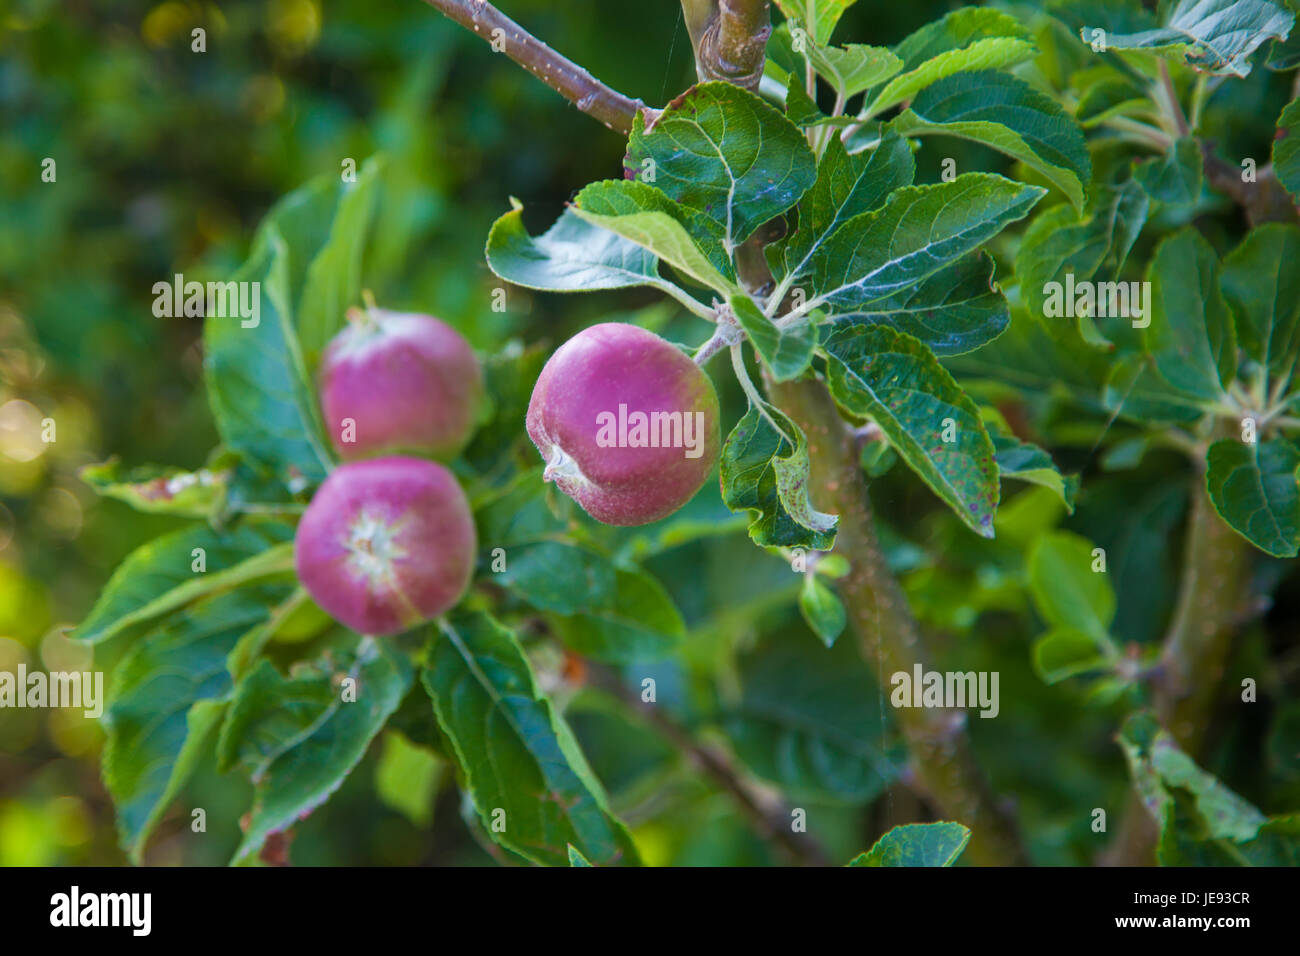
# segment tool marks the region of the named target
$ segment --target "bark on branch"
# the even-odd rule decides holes
[[[1251,228],[1269,222],[1293,222],[1299,217],[1295,201],[1287,192],[1278,179],[1271,163],[1257,169],[1252,181],[1243,180],[1241,168],[1230,165],[1214,153],[1214,141],[1204,140],[1201,144],[1204,173],[1211,187],[1232,199],[1244,212]]]
[[[1213,716],[1214,707],[1240,618],[1249,568],[1249,545],[1218,516],[1206,492],[1204,473],[1198,469],[1192,481],[1191,511],[1183,547],[1184,555],[1177,605],[1164,642],[1152,689],[1154,709],[1160,722],[1174,736],[1181,748],[1193,758],[1199,757]],[[1101,862],[1112,865],[1153,865],[1158,828],[1140,800],[1131,798],[1115,841]]]
[[[682,7],[696,57],[697,72],[701,80],[718,80],[732,83],[753,91],[757,89],[764,70],[766,44],[771,32],[769,0],[683,0]]]
[[[812,466],[810,492],[815,508],[840,515],[835,551],[849,560],[852,571],[837,583],[861,645],[862,656],[873,669],[881,688],[888,687],[890,675],[899,671],[911,674],[916,664],[928,670],[931,660],[900,585],[887,567],[875,533],[865,480],[859,461],[858,438],[841,417],[825,385],[812,378],[786,383],[768,383],[768,391],[777,405],[799,425],[807,437]],[[914,777],[912,785],[946,817],[965,824],[973,831],[966,858],[979,865],[1023,865],[1029,863],[1011,810],[997,803],[971,751],[963,711],[925,708],[900,708],[894,713],[907,745]]]
[[[1205,490],[1203,476],[1198,475],[1193,488],[1192,512],[1185,545],[1185,559],[1181,589],[1174,618],[1163,648],[1155,688],[1156,711],[1162,723],[1189,754],[1195,755],[1201,750],[1242,608],[1245,578],[1249,569],[1247,541],[1227,526],[1214,509]]]

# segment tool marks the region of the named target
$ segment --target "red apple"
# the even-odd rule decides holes
[[[391,635],[440,615],[457,603],[468,587],[475,561],[476,535],[467,498],[448,469],[425,459],[387,457],[340,465],[324,480],[304,514],[295,537],[295,565],[302,585],[321,608],[343,624],[363,634]]]
[[[711,380],[689,357],[659,336],[633,325],[606,322],[585,329],[558,349],[543,368],[532,394],[526,420],[528,433],[547,464],[544,474],[594,518],[609,525],[640,525],[658,520],[681,508],[699,489],[712,469],[720,448],[718,400]]]
[[[349,324],[327,345],[320,368],[320,396],[327,432],[340,457],[351,460],[386,452],[412,452],[446,460],[458,454],[472,435],[484,392],[481,365],[466,340],[454,328],[431,316],[370,308],[349,311]]]

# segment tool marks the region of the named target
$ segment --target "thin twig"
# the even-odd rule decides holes
[[[621,94],[598,80],[587,71],[536,38],[485,0],[423,0],[449,18],[476,33],[574,104],[578,109],[625,136],[631,131],[633,117],[645,104]]]

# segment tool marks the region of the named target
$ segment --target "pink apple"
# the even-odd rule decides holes
[[[295,537],[295,563],[300,582],[319,606],[341,623],[363,634],[384,635],[396,633],[438,616],[456,604],[468,587],[475,561],[476,535],[468,501],[449,470],[429,460],[403,457],[386,457],[340,465],[322,483],[302,518]]]
[[[588,327],[557,350],[544,367],[533,390],[526,420],[528,433],[548,465],[544,474],[596,520],[612,525],[639,525],[659,520],[680,508],[698,491],[712,469],[720,448],[718,399],[710,378],[686,355],[659,336],[631,324],[607,323]]]
[[[329,344],[321,360],[320,393],[326,428],[334,447],[345,460],[359,459],[383,452],[411,452],[449,460],[463,448],[473,431],[483,394],[482,368],[468,343],[454,328],[431,316],[370,308],[349,311],[349,324]]]

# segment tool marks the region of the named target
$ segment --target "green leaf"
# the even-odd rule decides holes
[[[540,540],[513,543],[506,549],[505,570],[496,575],[498,581],[538,609],[566,614],[576,614],[589,604],[604,605],[614,592],[615,569],[604,557],[591,550],[561,541]],[[504,546],[494,541],[496,547]]]
[[[651,525],[628,528],[616,533],[615,561],[642,561],[683,545],[705,539],[726,537],[744,532],[748,524],[748,515],[731,513],[722,500],[720,486],[715,482],[710,482],[678,511],[664,520]]]
[[[1015,17],[994,8],[967,6],[950,12],[940,19],[926,24],[901,41],[894,49],[904,61],[905,69],[912,70],[942,53],[961,50],[980,40],[990,38],[1006,38],[1030,40],[1030,34]]]
[[[617,663],[662,657],[674,650],[685,634],[684,622],[668,594],[655,578],[629,563],[615,561],[588,547],[549,538],[564,528],[546,508],[542,483],[534,470],[495,501],[483,507],[475,516],[482,540],[505,550],[505,567],[494,578],[523,601],[548,614],[548,624],[565,643],[579,653],[600,660]]]
[[[1250,56],[1260,46],[1272,38],[1285,38],[1294,23],[1294,16],[1279,3],[1268,0],[1177,0],[1163,8],[1163,26],[1134,33],[1105,33],[1106,49],[1140,50],[1185,63],[1201,72],[1245,77],[1251,71]],[[1096,27],[1084,26],[1079,34],[1085,43],[1093,43]]]
[[[1211,444],[1207,457],[1207,489],[1216,510],[1226,523],[1258,548],[1275,557],[1290,558],[1300,553],[1300,484],[1297,479],[1297,470],[1300,466],[1300,450],[1281,437],[1267,441],[1247,443],[1223,438]]]
[[[1173,205],[1191,205],[1200,197],[1203,179],[1203,164],[1200,146],[1195,137],[1185,137],[1176,141],[1165,156],[1152,158],[1139,163],[1134,168],[1134,178],[1151,199]]]
[[[952,866],[969,842],[971,831],[961,824],[952,822],[938,822],[927,824],[910,824],[895,827],[879,839],[873,847],[850,862],[849,866],[936,867]]]
[[[578,849],[571,844],[567,844],[567,848],[570,867],[592,867],[593,865]]]
[[[808,454],[805,437],[797,425],[776,409],[760,410],[751,406],[730,433],[723,447],[720,465],[723,501],[733,511],[749,510],[754,513],[748,529],[751,540],[762,546],[804,547],[816,550],[829,550],[833,544],[837,518],[814,510],[808,496]]]
[[[1078,475],[1063,476],[1048,453],[1034,444],[1022,441],[1012,435],[991,434],[1000,477],[1016,479],[1048,488],[1057,494],[1070,514],[1074,512],[1074,499],[1079,486]]]
[[[1042,535],[1034,542],[1027,559],[1030,591],[1039,612],[1052,628],[1081,632],[1091,638],[1096,646],[1105,646],[1109,641],[1109,629],[1116,614],[1116,597],[1107,572],[1093,570],[1095,561],[1092,542],[1070,532],[1053,531]]]
[[[1150,356],[1134,353],[1115,360],[1108,371],[1101,392],[1102,403],[1107,410],[1132,422],[1146,426],[1163,422],[1191,424],[1204,416],[1203,401],[1168,384],[1156,370],[1154,361]]]
[[[1117,442],[1106,451],[1100,461],[1101,467],[1107,471],[1121,471],[1133,469],[1138,467],[1153,444],[1151,436],[1145,435],[1135,437]]]
[[[797,74],[792,74],[787,78],[786,87],[785,108],[787,117],[795,124],[802,127],[814,126],[831,122],[831,118],[825,115],[805,90],[802,79]]]
[[[356,293],[352,282],[359,279],[359,257],[364,246],[373,196],[381,187],[379,176],[385,162],[382,156],[374,155],[363,164],[354,183],[344,182],[338,173],[322,174],[278,200],[259,225],[253,246],[255,254],[265,248],[274,230],[286,245],[288,265],[287,299],[290,312],[297,317],[301,328],[303,306],[307,303],[309,283],[317,287],[310,295],[318,304],[308,307],[313,313],[331,291],[328,287],[352,290],[347,302],[355,301]],[[333,265],[344,272],[339,275],[327,275]],[[344,313],[341,307],[335,321],[341,321]]]
[[[1016,255],[1016,273],[1026,305],[1035,315],[1060,319],[1063,312],[1049,313],[1049,291],[1053,282],[1058,289],[1065,286],[1068,273],[1073,273],[1075,281],[1110,280],[1117,277],[1147,218],[1150,202],[1145,192],[1132,179],[1117,187],[1103,187],[1093,198],[1093,213],[1083,220],[1068,206],[1058,205],[1036,216],[1025,233]]]
[[[100,495],[122,501],[143,512],[178,515],[199,518],[210,517],[221,504],[230,470],[203,468],[193,471],[169,467],[149,465],[126,468],[115,458],[101,464],[82,467],[78,476]]]
[[[1044,193],[1043,188],[1016,183],[992,174],[966,173],[949,182],[894,190],[883,207],[847,220],[813,253],[812,282],[815,297],[806,305],[809,310],[825,305],[832,313],[849,312],[883,300],[897,301],[906,291],[972,251],[1012,222],[1024,217]]]
[[[1137,713],[1125,722],[1118,739],[1129,765],[1135,788],[1144,805],[1156,820],[1162,824],[1162,844],[1166,842],[1173,817],[1166,812],[1173,810],[1174,791],[1184,791],[1191,795],[1191,809],[1202,838],[1240,844],[1253,840],[1267,820],[1261,812],[1202,769],[1180,749],[1174,739],[1149,713]]]
[[[308,367],[314,368],[327,344],[342,327],[348,307],[357,304],[361,291],[363,254],[371,220],[381,182],[380,173],[384,165],[383,157],[375,156],[363,162],[354,182],[339,182],[336,204],[327,239],[315,253],[308,267],[300,298],[287,300],[290,309],[296,317],[298,336]]]
[[[1092,128],[1116,117],[1146,118],[1154,108],[1151,100],[1127,78],[1115,78],[1112,74],[1103,81],[1089,87],[1080,98],[1075,110],[1075,119],[1086,128]]]
[[[1098,644],[1095,638],[1084,632],[1070,627],[1057,627],[1035,641],[1032,654],[1034,668],[1044,682],[1050,685],[1087,672],[1104,669],[1108,666],[1107,658],[1098,651]]]
[[[1273,140],[1272,155],[1274,171],[1279,181],[1296,203],[1300,203],[1300,97],[1284,108],[1277,122],[1277,132]]]
[[[869,478],[878,478],[888,473],[897,462],[898,456],[894,449],[885,442],[881,441],[873,441],[866,444],[859,458],[861,467]]]
[[[814,252],[849,219],[879,207],[894,190],[912,183],[915,172],[915,163],[907,142],[895,132],[887,130],[874,150],[866,154],[849,154],[839,136],[831,136],[819,165],[817,179],[798,205],[798,227],[789,237],[772,244],[764,251],[777,278],[796,280],[810,272]]]
[[[219,532],[206,525],[187,528],[157,538],[134,550],[115,571],[88,616],[69,634],[73,639],[99,644],[129,627],[178,608],[203,595],[263,577],[293,571],[293,528],[277,522],[245,523],[228,532]]]
[[[579,612],[566,615],[552,614],[549,619],[554,630],[563,642],[580,655],[612,663],[629,663],[666,657],[680,644],[685,635],[685,625],[669,594],[655,578],[640,569],[618,566],[613,571],[612,588],[603,600],[591,598]]]
[[[474,518],[480,540],[486,548],[509,548],[513,545],[537,541],[562,533],[566,524],[550,510],[546,498],[546,486],[542,479],[543,470],[540,466],[519,472],[510,484],[503,488],[494,490],[488,497],[474,500]]]
[[[837,312],[832,322],[836,325],[885,325],[923,341],[936,355],[956,355],[975,350],[997,338],[1008,326],[1010,319],[1007,301],[993,280],[995,266],[992,258],[982,250],[957,260],[921,282],[889,297],[853,310]]]
[[[894,78],[878,93],[864,112],[865,117],[873,117],[912,98],[935,82],[962,72],[1001,69],[1030,59],[1037,51],[1031,42],[1014,38],[998,37],[978,40],[967,48],[942,53],[915,69]]]
[[[1259,827],[1254,838],[1240,842],[1204,836],[1205,828],[1193,802],[1184,791],[1173,790],[1173,798],[1162,810],[1161,833],[1156,849],[1157,862],[1163,866],[1248,866],[1293,867],[1300,865],[1300,813],[1269,818]]]
[[[791,628],[766,637],[756,649],[741,656],[737,662],[741,696],[738,707],[728,715],[724,726],[737,755],[750,770],[792,798],[843,805],[862,805],[877,796],[896,778],[903,755],[875,692],[875,679],[853,642],[845,640],[826,648]]]
[[[846,99],[874,86],[895,75],[902,68],[902,60],[886,48],[860,44],[848,44],[842,48],[821,46],[814,43],[808,50],[808,56],[817,72],[836,90],[838,95]]]
[[[770,33],[766,46],[766,58],[764,66],[764,76],[775,82],[782,88],[789,87],[791,75],[798,75],[801,83],[804,72],[805,59],[802,53],[796,53],[793,47],[792,24],[791,20],[785,20],[775,26]]]
[[[432,821],[434,803],[446,764],[432,749],[412,743],[402,732],[390,729],[383,734],[381,754],[376,769],[376,794],[382,803],[400,812],[417,827],[427,828]]]
[[[1038,319],[1022,310],[1014,310],[1009,330],[983,350],[947,360],[944,364],[962,377],[982,380],[997,390],[1010,383],[1034,396],[1036,401],[1052,403],[1063,397],[1079,407],[1122,417],[1148,427],[1150,422],[1193,423],[1204,415],[1194,400],[1172,388],[1159,377],[1149,356],[1133,354],[1116,362],[1112,350],[1101,349],[1084,340],[1073,323]],[[1091,432],[1086,440],[1090,445],[1097,437]]]
[[[305,509],[310,490],[308,484],[299,477],[291,477],[292,487],[278,478],[254,466],[233,452],[222,450],[220,459],[232,464],[222,509],[223,514],[218,516],[219,521],[225,514],[252,513],[276,513],[300,515]]]
[[[857,0],[776,0],[777,6],[789,21],[805,29],[814,43],[823,45],[828,43],[836,25],[846,9]]]
[[[964,379],[1013,384],[1039,400],[1046,400],[1055,393],[1067,395],[1082,407],[1100,409],[1099,393],[1110,367],[1110,361],[1104,352],[1091,346],[1080,337],[1077,330],[1068,324],[1059,323],[1054,327],[1023,309],[1013,309],[1009,329],[989,345],[973,353],[949,358],[944,364]],[[1068,204],[1054,208],[1069,210]]]
[[[699,283],[724,294],[736,289],[734,268],[723,250],[721,230],[710,218],[673,202],[659,190],[641,183],[619,180],[589,184],[577,195],[573,211],[582,220],[610,231],[639,245]]]
[[[678,298],[686,294],[659,275],[657,257],[645,248],[615,233],[585,221],[571,209],[566,209],[547,232],[536,238],[530,237],[523,226],[523,205],[512,199],[512,209],[493,223],[487,242],[486,256],[489,267],[500,278],[527,288],[561,292],[590,291],[650,285]]]
[[[603,788],[590,771],[566,723],[538,688],[530,666],[513,634],[484,614],[454,618],[435,640],[423,679],[440,726],[451,745],[469,795],[489,836],[512,852],[538,864],[568,865],[570,844],[596,865],[638,861],[637,852],[624,826],[609,813]]]
[[[912,98],[931,83],[964,71],[994,70],[1008,67],[1032,58],[1038,52],[1025,29],[1011,16],[993,9],[968,7],[951,12],[940,20],[922,27],[899,43],[893,51],[903,60],[903,73],[895,77],[872,99],[864,112],[864,116],[871,117]]]
[[[1216,253],[1200,233],[1189,227],[1162,241],[1154,253],[1146,278],[1151,282],[1152,312],[1150,327],[1146,330],[1148,348],[1162,377],[1175,388],[1210,404],[1224,398],[1224,387],[1235,376],[1237,356],[1232,319],[1219,287],[1219,265]]]
[[[826,647],[831,647],[847,625],[847,616],[843,604],[832,588],[820,580],[815,574],[810,573],[805,575],[804,583],[799,595],[799,604],[802,615],[809,626]]]
[[[106,740],[102,766],[105,784],[114,801],[121,844],[134,863],[139,863],[152,830],[191,774],[209,736],[219,723],[232,686],[225,659],[241,636],[268,618],[270,606],[290,590],[286,587],[249,589],[208,597],[141,638],[120,661],[111,679],[111,698],[105,713]]]
[[[630,176],[642,177],[647,161],[653,161],[654,185],[675,200],[712,218],[722,227],[722,246],[728,255],[765,222],[779,215],[796,203],[817,177],[814,157],[803,134],[790,120],[757,96],[729,83],[713,82],[696,85],[669,104],[649,126],[642,111],[635,116],[624,166]]]
[[[949,135],[986,145],[1034,169],[1063,191],[1077,209],[1083,210],[1085,188],[1091,177],[1091,162],[1081,129],[1055,101],[1014,76],[994,71],[963,72],[940,80],[918,94],[909,107],[889,125],[904,136]]]
[[[328,656],[297,666],[289,678],[283,676],[265,659],[237,685],[218,739],[218,766],[224,770],[239,764],[249,774],[255,788],[248,826],[232,861],[238,865],[256,854],[269,836],[286,829],[324,803],[352,771],[412,685],[413,673],[409,660],[388,641],[352,636],[356,643],[336,659]]]
[[[1276,39],[1270,44],[1267,59],[1265,64],[1268,69],[1280,72],[1290,71],[1300,65],[1300,31],[1292,30],[1286,39]],[[1300,13],[1300,4],[1295,0],[1284,0],[1293,13]]]
[[[994,449],[977,407],[924,344],[914,338],[882,326],[864,327],[835,327],[823,343],[828,356],[827,366],[830,389],[838,404],[854,416],[871,418],[913,471],[978,534],[993,538],[993,518],[1000,495]]]
[[[257,468],[295,490],[322,480],[333,463],[325,443],[313,389],[309,384],[293,325],[289,303],[287,249],[277,230],[272,226],[260,247],[234,277],[235,282],[259,282],[260,314],[255,325],[246,326],[238,317],[209,316],[204,323],[204,363],[209,400],[222,442]]]
[[[1253,228],[1236,248],[1224,259],[1220,286],[1234,317],[1236,336],[1243,351],[1275,375],[1285,377],[1292,374],[1300,347],[1300,236],[1300,228],[1292,224],[1268,223]]]
[[[550,347],[540,342],[525,346],[517,340],[507,341],[497,353],[484,356],[482,363],[490,417],[480,425],[461,457],[483,475],[499,473],[502,466],[513,459],[521,434],[518,425],[525,417],[534,385],[551,352]]]
[[[276,232],[285,244],[288,261],[288,300],[292,306],[300,301],[310,265],[317,253],[328,240],[344,185],[339,174],[325,173],[296,188],[275,203],[259,224],[252,247],[255,255],[267,248],[271,241],[270,233]]]
[[[816,328],[807,315],[793,313],[777,322],[765,316],[749,296],[743,293],[732,294],[729,300],[734,316],[751,341],[776,381],[786,381],[799,377],[810,365],[817,338]]]
[[[227,668],[236,681],[242,679],[255,665],[271,639],[284,630],[296,628],[306,628],[305,637],[320,633],[333,625],[333,619],[312,600],[304,588],[299,587],[274,609],[268,619],[246,633],[227,656]]]

